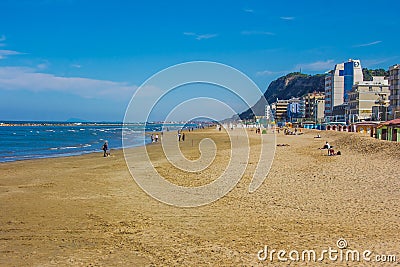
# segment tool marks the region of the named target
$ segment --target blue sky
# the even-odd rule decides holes
[[[130,1],[49,0],[25,1],[2,0],[0,6],[0,120],[65,120],[72,117],[100,121],[122,120],[126,107],[136,88],[157,72],[175,64],[197,60],[214,61],[229,65],[245,73],[264,91],[270,82],[284,74],[301,69],[305,74],[323,73],[349,58],[360,59],[363,67],[387,69],[391,65],[400,63],[400,55],[398,47],[400,18],[397,13],[400,7],[399,1],[347,1],[343,2],[299,1]]]

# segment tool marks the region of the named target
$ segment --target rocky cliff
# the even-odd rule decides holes
[[[325,75],[322,74],[312,75],[303,74],[298,72],[294,72],[281,77],[271,82],[268,88],[264,94],[265,99],[267,100],[269,104],[276,102],[277,98],[280,99],[289,99],[292,97],[299,97],[305,94],[310,93],[315,91],[320,92],[324,92]],[[252,108],[256,115],[264,115],[265,102],[260,99]],[[253,117],[253,113],[251,109],[250,109],[239,115],[243,119],[248,119]]]

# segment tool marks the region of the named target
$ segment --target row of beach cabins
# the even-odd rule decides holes
[[[382,140],[392,141],[396,142],[400,142],[400,118],[392,120],[383,122],[369,121],[359,122],[348,125],[337,123],[333,123],[325,125],[325,130],[341,131],[354,132],[360,133],[375,138]]]

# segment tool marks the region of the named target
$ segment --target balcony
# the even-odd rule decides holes
[[[389,76],[389,80],[393,80],[391,81],[395,80],[399,80],[400,78],[400,74],[394,74],[396,75],[391,75]]]
[[[400,95],[390,95],[389,98],[389,100],[400,100]]]

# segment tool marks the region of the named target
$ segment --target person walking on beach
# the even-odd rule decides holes
[[[106,142],[104,143],[102,149],[104,152],[104,157],[107,157],[109,155],[108,150],[108,141],[104,141]]]
[[[182,141],[185,141],[185,133],[182,133]]]
[[[155,136],[155,142],[158,142],[159,137],[157,133]]]
[[[180,143],[181,139],[181,133],[182,132],[178,131],[178,140]]]

